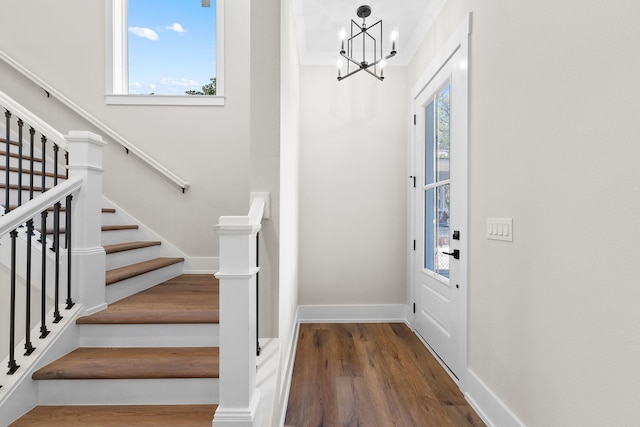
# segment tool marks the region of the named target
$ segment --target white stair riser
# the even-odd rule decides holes
[[[135,379],[113,380],[37,380],[38,405],[113,405],[136,404],[209,404],[218,403],[219,397],[219,379]]]
[[[177,263],[172,265],[121,281],[107,286],[106,291],[106,295],[107,303],[109,304],[129,296],[147,289],[168,280],[178,276],[182,273],[183,263]]]
[[[101,233],[102,241],[102,246],[106,245],[122,243],[134,241],[138,240],[138,229],[133,229],[131,230],[126,230],[104,231]]]
[[[219,324],[135,324],[121,325],[79,325],[80,341],[80,347],[219,347]]]
[[[161,256],[161,252],[160,245],[156,245],[154,246],[108,254],[106,255],[106,269],[109,270],[132,264],[156,258]]]
[[[101,220],[102,225],[110,225],[121,224],[121,223],[118,219],[115,213],[109,212],[103,212],[102,215],[102,222]]]

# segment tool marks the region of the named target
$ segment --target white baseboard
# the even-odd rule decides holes
[[[409,309],[408,305],[402,304],[369,304],[367,305],[303,305],[299,306],[299,323],[306,323],[395,323],[397,322],[409,324]]]
[[[525,427],[525,425],[488,387],[471,369],[467,369],[464,390],[465,397],[470,404],[487,425],[491,427]]]
[[[296,352],[297,347],[300,323],[299,319],[300,317],[300,306],[298,306],[296,313],[293,333],[290,342],[285,350],[288,354],[287,362],[285,368],[284,377],[280,387],[284,388],[280,394],[283,398],[280,404],[279,421],[274,425],[279,426],[283,426],[285,421],[289,397]]]

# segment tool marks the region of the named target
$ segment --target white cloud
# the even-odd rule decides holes
[[[139,37],[148,39],[152,41],[157,41],[159,38],[157,33],[151,29],[142,27],[129,27],[128,31]]]
[[[165,27],[165,29],[179,33],[185,33],[187,30],[183,28],[181,24],[177,23],[174,23],[170,26]]]
[[[152,84],[149,85],[152,90],[155,90],[156,89],[156,85],[152,83]]]
[[[166,77],[161,80],[161,84],[167,86],[181,86],[185,87],[192,86],[199,86],[199,83],[191,79],[189,79],[183,78],[178,80]]]

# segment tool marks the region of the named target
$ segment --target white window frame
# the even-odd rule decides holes
[[[105,100],[108,105],[194,105],[223,106],[225,102],[224,89],[224,0],[216,0],[216,95],[148,95],[128,94],[128,56],[127,52],[128,28],[128,0],[109,0],[105,2],[106,12],[106,74],[106,91]]]

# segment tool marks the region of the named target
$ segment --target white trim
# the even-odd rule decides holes
[[[216,96],[171,95],[130,95],[128,85],[128,9],[127,0],[108,0],[105,4],[106,20],[105,24],[106,34],[105,40],[106,64],[105,76],[106,80],[105,85],[106,90],[105,101],[107,105],[130,105],[217,106],[224,106],[225,102],[224,91],[225,74],[224,69],[225,4],[225,0],[216,0]]]
[[[299,305],[299,323],[394,323],[398,322],[403,323],[409,323],[408,313],[410,308],[405,304],[365,304],[361,305]]]
[[[105,101],[107,105],[144,105],[167,106],[225,106],[225,99],[223,96],[199,95],[146,95],[110,94],[105,94]]]
[[[214,274],[217,279],[249,279],[257,275],[260,270],[260,267],[255,267],[244,273],[226,273],[218,272]]]
[[[467,373],[465,397],[472,407],[488,426],[493,427],[524,427],[525,425],[508,407],[505,403],[501,401],[483,381],[471,370],[467,368]]]
[[[300,327],[299,314],[299,306],[297,307],[295,316],[293,332],[288,348],[289,349],[285,373],[283,378],[282,387],[285,389],[280,394],[283,398],[282,402],[275,402],[276,405],[280,403],[281,405],[280,411],[278,415],[277,426],[283,426],[286,418],[286,414],[290,393],[292,377],[294,366]]]
[[[260,390],[256,389],[254,393],[249,408],[230,408],[218,406],[214,416],[213,427],[231,427],[236,426],[241,427],[245,427],[258,425],[259,419],[257,416],[259,403],[260,403]]]

